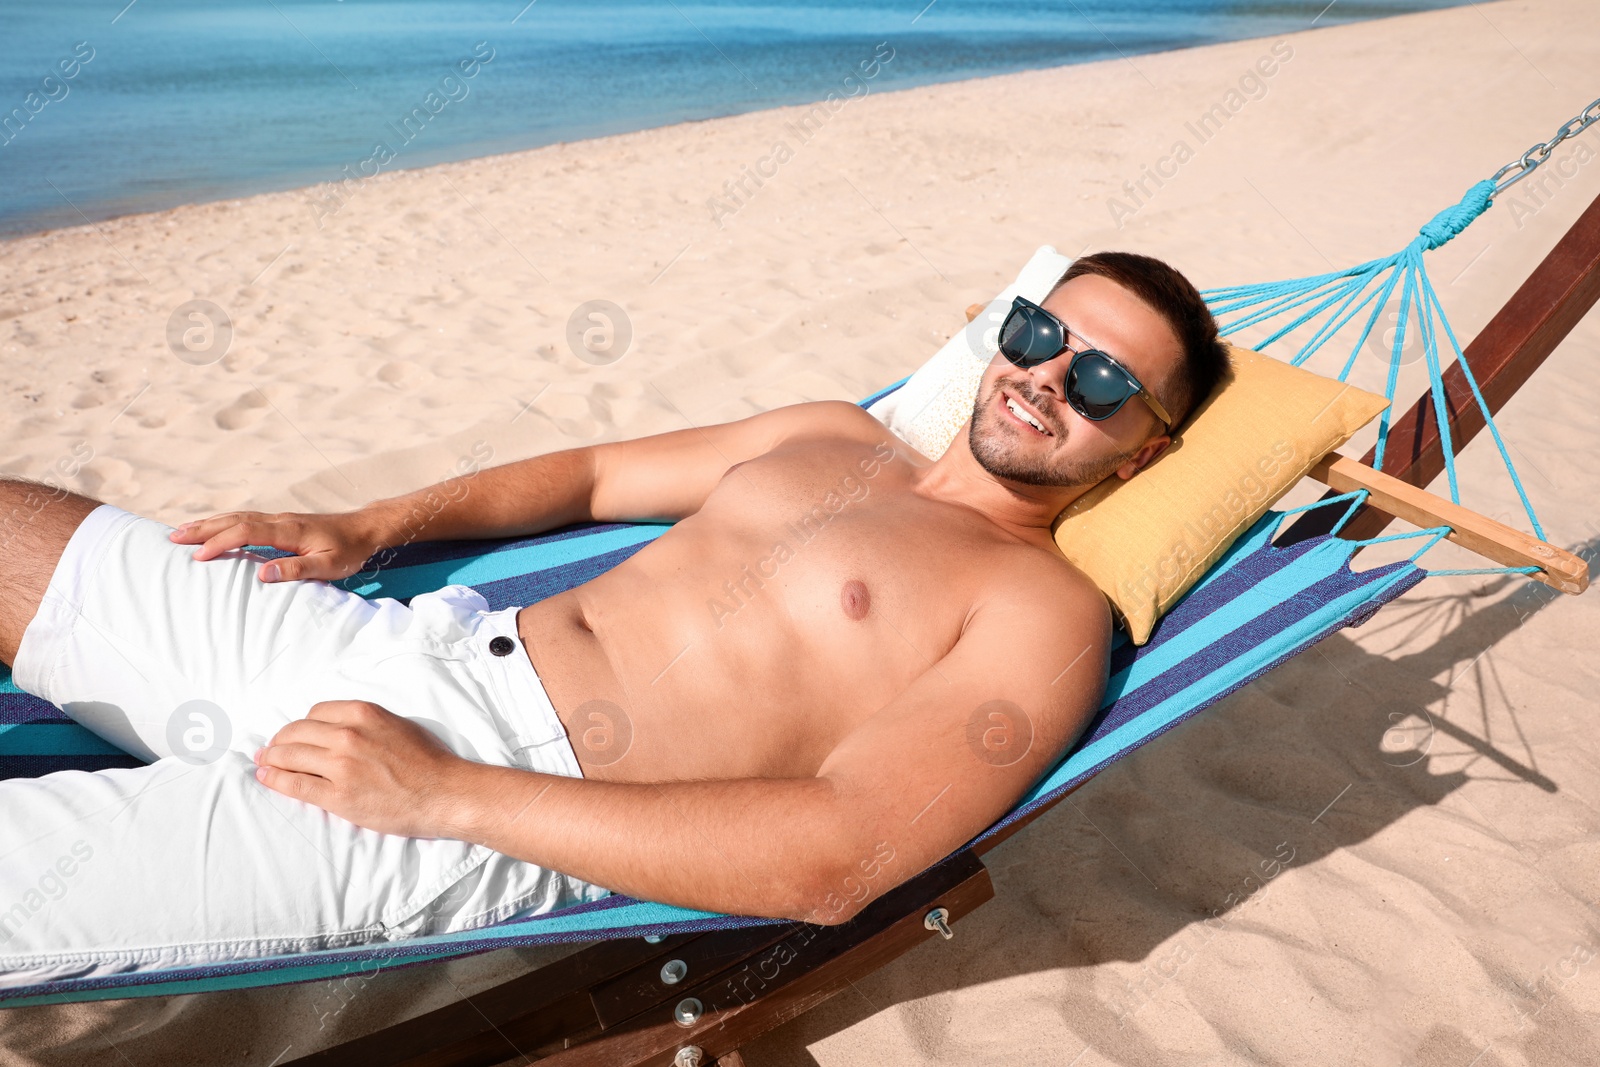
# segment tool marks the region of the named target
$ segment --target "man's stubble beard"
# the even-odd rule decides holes
[[[1019,429],[996,426],[1002,417],[995,410],[993,403],[1001,387],[998,381],[990,388],[989,396],[977,399],[969,425],[969,449],[980,466],[993,476],[1028,485],[1054,487],[1093,485],[1112,475],[1135,455],[1139,449],[1088,463],[1073,463],[1061,468],[1053,467],[1043,460],[1031,460],[1018,454],[1018,450],[1002,439],[1005,433],[1022,434]],[[1013,389],[1037,408],[1040,403],[1028,390],[1013,383]]]

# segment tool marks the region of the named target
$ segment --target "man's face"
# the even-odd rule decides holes
[[[1072,356],[1065,354],[1029,369],[1018,368],[997,352],[981,381],[969,431],[970,450],[981,466],[994,476],[1029,485],[1052,486],[1092,485],[1115,473],[1127,478],[1157,455],[1168,440],[1162,425],[1145,401],[1133,396],[1110,418],[1096,422],[1081,416],[1066,403],[1064,380]],[[1181,344],[1167,321],[1125,288],[1100,275],[1081,275],[1059,287],[1042,306],[1063,321],[1070,331],[1068,342],[1074,350],[1093,347],[1109,354],[1171,410],[1168,378],[1182,360]],[[1045,433],[1037,431],[1007,408],[1010,401],[1043,423]]]

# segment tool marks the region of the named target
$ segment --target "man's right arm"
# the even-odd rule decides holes
[[[581,521],[675,521],[696,513],[730,467],[764,454],[792,434],[833,430],[845,432],[860,419],[843,410],[856,406],[838,401],[786,406],[730,422],[558,451],[489,468],[418,491],[367,505],[361,510],[375,516],[378,528],[390,534],[404,533],[407,519],[437,510],[425,533],[428,540],[525,536]]]
[[[785,439],[799,433],[875,434],[852,404],[829,401],[788,406],[727,423],[559,451],[480,470],[412,493],[373,502],[351,512],[328,514],[233,512],[186,524],[172,535],[174,542],[201,545],[194,558],[202,561],[247,545],[269,545],[295,554],[278,562],[276,573],[263,566],[262,580],[303,578],[338,579],[357,572],[370,555],[413,541],[527,536],[581,521],[675,521],[697,512],[723,475],[736,464],[763,454]]]

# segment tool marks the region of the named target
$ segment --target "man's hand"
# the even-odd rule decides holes
[[[351,822],[382,833],[421,838],[460,837],[452,828],[461,801],[459,784],[470,763],[454,754],[427,729],[370,702],[340,700],[317,702],[305,718],[286,725],[255,755],[257,779],[273,790],[316,805]]]
[[[202,544],[192,558],[199,561],[210,560],[223,553],[250,545],[269,546],[294,553],[291,557],[270,561],[261,567],[257,576],[265,582],[295,579],[337,580],[358,572],[368,558],[381,548],[380,536],[371,515],[363,511],[331,514],[265,513],[247,511],[226,513],[180,525],[168,538],[177,544]]]

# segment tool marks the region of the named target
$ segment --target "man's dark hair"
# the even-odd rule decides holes
[[[1181,425],[1216,386],[1228,364],[1227,349],[1219,337],[1218,326],[1208,306],[1187,278],[1164,261],[1137,253],[1107,251],[1076,258],[1055,288],[1080,275],[1093,274],[1102,276],[1126,288],[1168,321],[1178,338],[1185,357],[1171,377],[1171,395],[1163,399],[1177,425]]]

